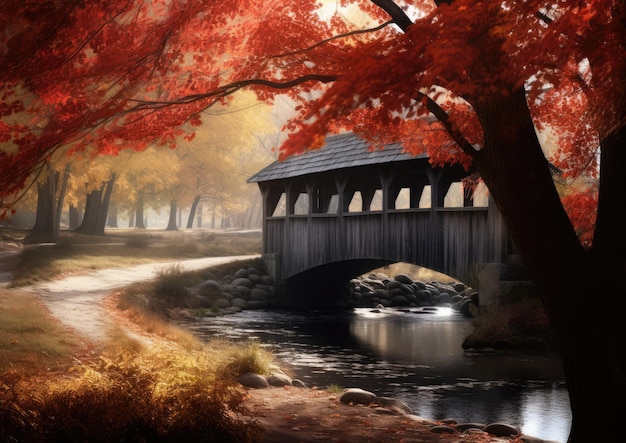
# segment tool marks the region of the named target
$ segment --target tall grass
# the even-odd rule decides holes
[[[110,442],[133,441],[167,442],[198,441],[241,442],[256,441],[260,434],[260,427],[251,417],[243,403],[244,393],[235,383],[233,375],[225,376],[231,356],[227,353],[220,357],[208,348],[201,352],[174,352],[158,347],[149,351],[137,352],[125,351],[112,355],[102,355],[95,362],[75,367],[76,377],[56,378],[35,386],[28,380],[10,373],[0,378],[0,419],[4,425],[0,431],[0,441],[65,442]]]

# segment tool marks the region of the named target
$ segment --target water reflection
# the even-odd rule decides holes
[[[553,353],[523,353],[466,354],[461,345],[472,324],[452,310],[440,309],[433,313],[384,309],[377,313],[367,309],[358,309],[350,313],[245,311],[235,315],[208,319],[187,326],[201,336],[257,340],[309,385],[326,386],[334,384],[344,387],[361,387],[382,396],[395,397],[405,402],[419,415],[432,419],[453,418],[460,421],[483,422],[504,422],[519,426],[527,434],[546,439],[566,442],[570,424],[569,403],[558,358]]]

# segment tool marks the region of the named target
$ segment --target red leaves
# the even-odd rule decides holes
[[[597,211],[597,190],[591,189],[574,192],[563,197],[562,202],[583,247],[590,248],[592,244]]]

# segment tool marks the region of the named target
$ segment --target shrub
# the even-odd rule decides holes
[[[179,265],[172,265],[158,272],[155,287],[155,296],[162,297],[183,298],[189,295],[188,287],[192,286],[197,283],[197,280],[189,273],[182,272]]]
[[[3,425],[0,435],[1,441],[49,441],[82,442],[156,441],[163,442],[194,441],[246,442],[255,440],[260,433],[259,425],[250,419],[243,402],[244,393],[229,379],[215,379],[215,361],[209,352],[181,353],[162,350],[139,353],[125,351],[113,356],[102,356],[95,363],[75,368],[81,374],[71,379],[54,379],[43,387],[27,386],[18,377],[0,384],[0,415]]]

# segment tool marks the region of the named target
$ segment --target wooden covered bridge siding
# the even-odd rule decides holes
[[[486,207],[473,207],[471,198],[464,198],[464,207],[444,208],[444,199],[452,183],[462,180],[465,174],[461,167],[431,168],[426,157],[414,157],[403,152],[400,146],[392,145],[381,151],[369,151],[367,143],[350,133],[329,137],[324,148],[272,164],[249,180],[259,184],[264,204],[263,247],[264,253],[274,265],[275,277],[285,279],[318,266],[349,260],[371,259],[388,262],[407,262],[437,270],[464,280],[472,277],[475,263],[502,261],[506,244],[506,237],[503,225],[493,205]],[[410,208],[395,209],[396,199],[403,188],[409,193]],[[349,212],[349,204],[357,191],[362,195],[361,212]],[[430,186],[430,208],[418,208],[426,185]],[[372,202],[377,190],[383,204],[372,210]],[[281,200],[285,203],[285,210],[278,216],[275,209]],[[308,202],[305,212],[295,206],[298,200]]]

